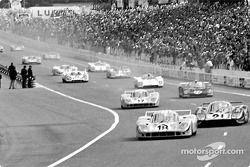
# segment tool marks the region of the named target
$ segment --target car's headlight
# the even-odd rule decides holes
[[[241,111],[241,109],[240,108],[236,108],[236,109],[232,111],[235,113],[240,113]]]
[[[143,132],[148,131],[148,127],[145,125],[139,125],[138,127],[139,131]]]
[[[210,87],[207,92],[210,94],[213,93],[212,89]]]
[[[157,97],[152,97],[151,100],[153,102],[155,102],[157,99]]]
[[[66,79],[71,80],[71,77],[70,76],[66,76]]]
[[[179,127],[181,130],[185,130],[188,126],[188,122],[182,122],[179,126]]]
[[[126,104],[127,103],[130,103],[131,101],[131,99],[125,99]]]

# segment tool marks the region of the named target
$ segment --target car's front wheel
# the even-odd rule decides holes
[[[241,118],[236,120],[236,123],[239,125],[243,124],[248,122],[249,118],[249,112],[247,108],[242,111],[243,113]]]

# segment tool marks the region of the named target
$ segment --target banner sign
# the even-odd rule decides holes
[[[47,18],[56,17],[60,17],[64,15],[69,15],[80,14],[81,12],[81,8],[77,6],[58,6],[54,7],[33,7],[29,8],[31,12],[32,16],[32,17],[36,17]]]

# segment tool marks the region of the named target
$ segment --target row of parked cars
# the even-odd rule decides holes
[[[144,115],[139,117],[136,123],[136,135],[138,139],[167,137],[190,136],[196,135],[198,126],[205,122],[216,121],[231,120],[238,124],[243,124],[248,122],[249,118],[249,107],[241,102],[216,101],[201,104],[196,110],[194,114],[192,114],[191,110],[166,110],[146,111]],[[120,100],[122,109],[133,108],[137,108],[158,107],[160,104],[160,93],[156,91],[153,87],[157,87],[161,88],[164,87],[164,79],[160,76],[154,76],[151,72],[138,77],[134,77],[134,85],[135,89],[125,90],[121,95]],[[130,78],[132,73],[130,69],[126,66],[116,67],[111,67],[108,63],[100,61],[88,63],[87,69],[79,70],[77,66],[67,65],[54,66],[52,69],[52,75],[58,75],[62,76],[62,82],[89,82],[89,76],[88,72],[106,72],[106,78]],[[178,85],[179,98],[198,97],[213,97],[213,85],[209,82],[196,81],[182,82]],[[26,64],[34,63],[41,64],[41,57],[32,57],[23,57],[23,63]],[[60,55],[53,53],[43,54],[43,59],[60,59]],[[19,47],[18,49],[23,47]]]

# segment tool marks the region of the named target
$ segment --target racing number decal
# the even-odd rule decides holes
[[[203,91],[197,90],[193,92],[195,93],[193,94],[201,94],[202,92]]]
[[[168,126],[164,124],[159,125],[158,127],[160,131],[167,130],[168,128]]]
[[[220,115],[217,114],[214,114],[213,117],[216,118]]]

